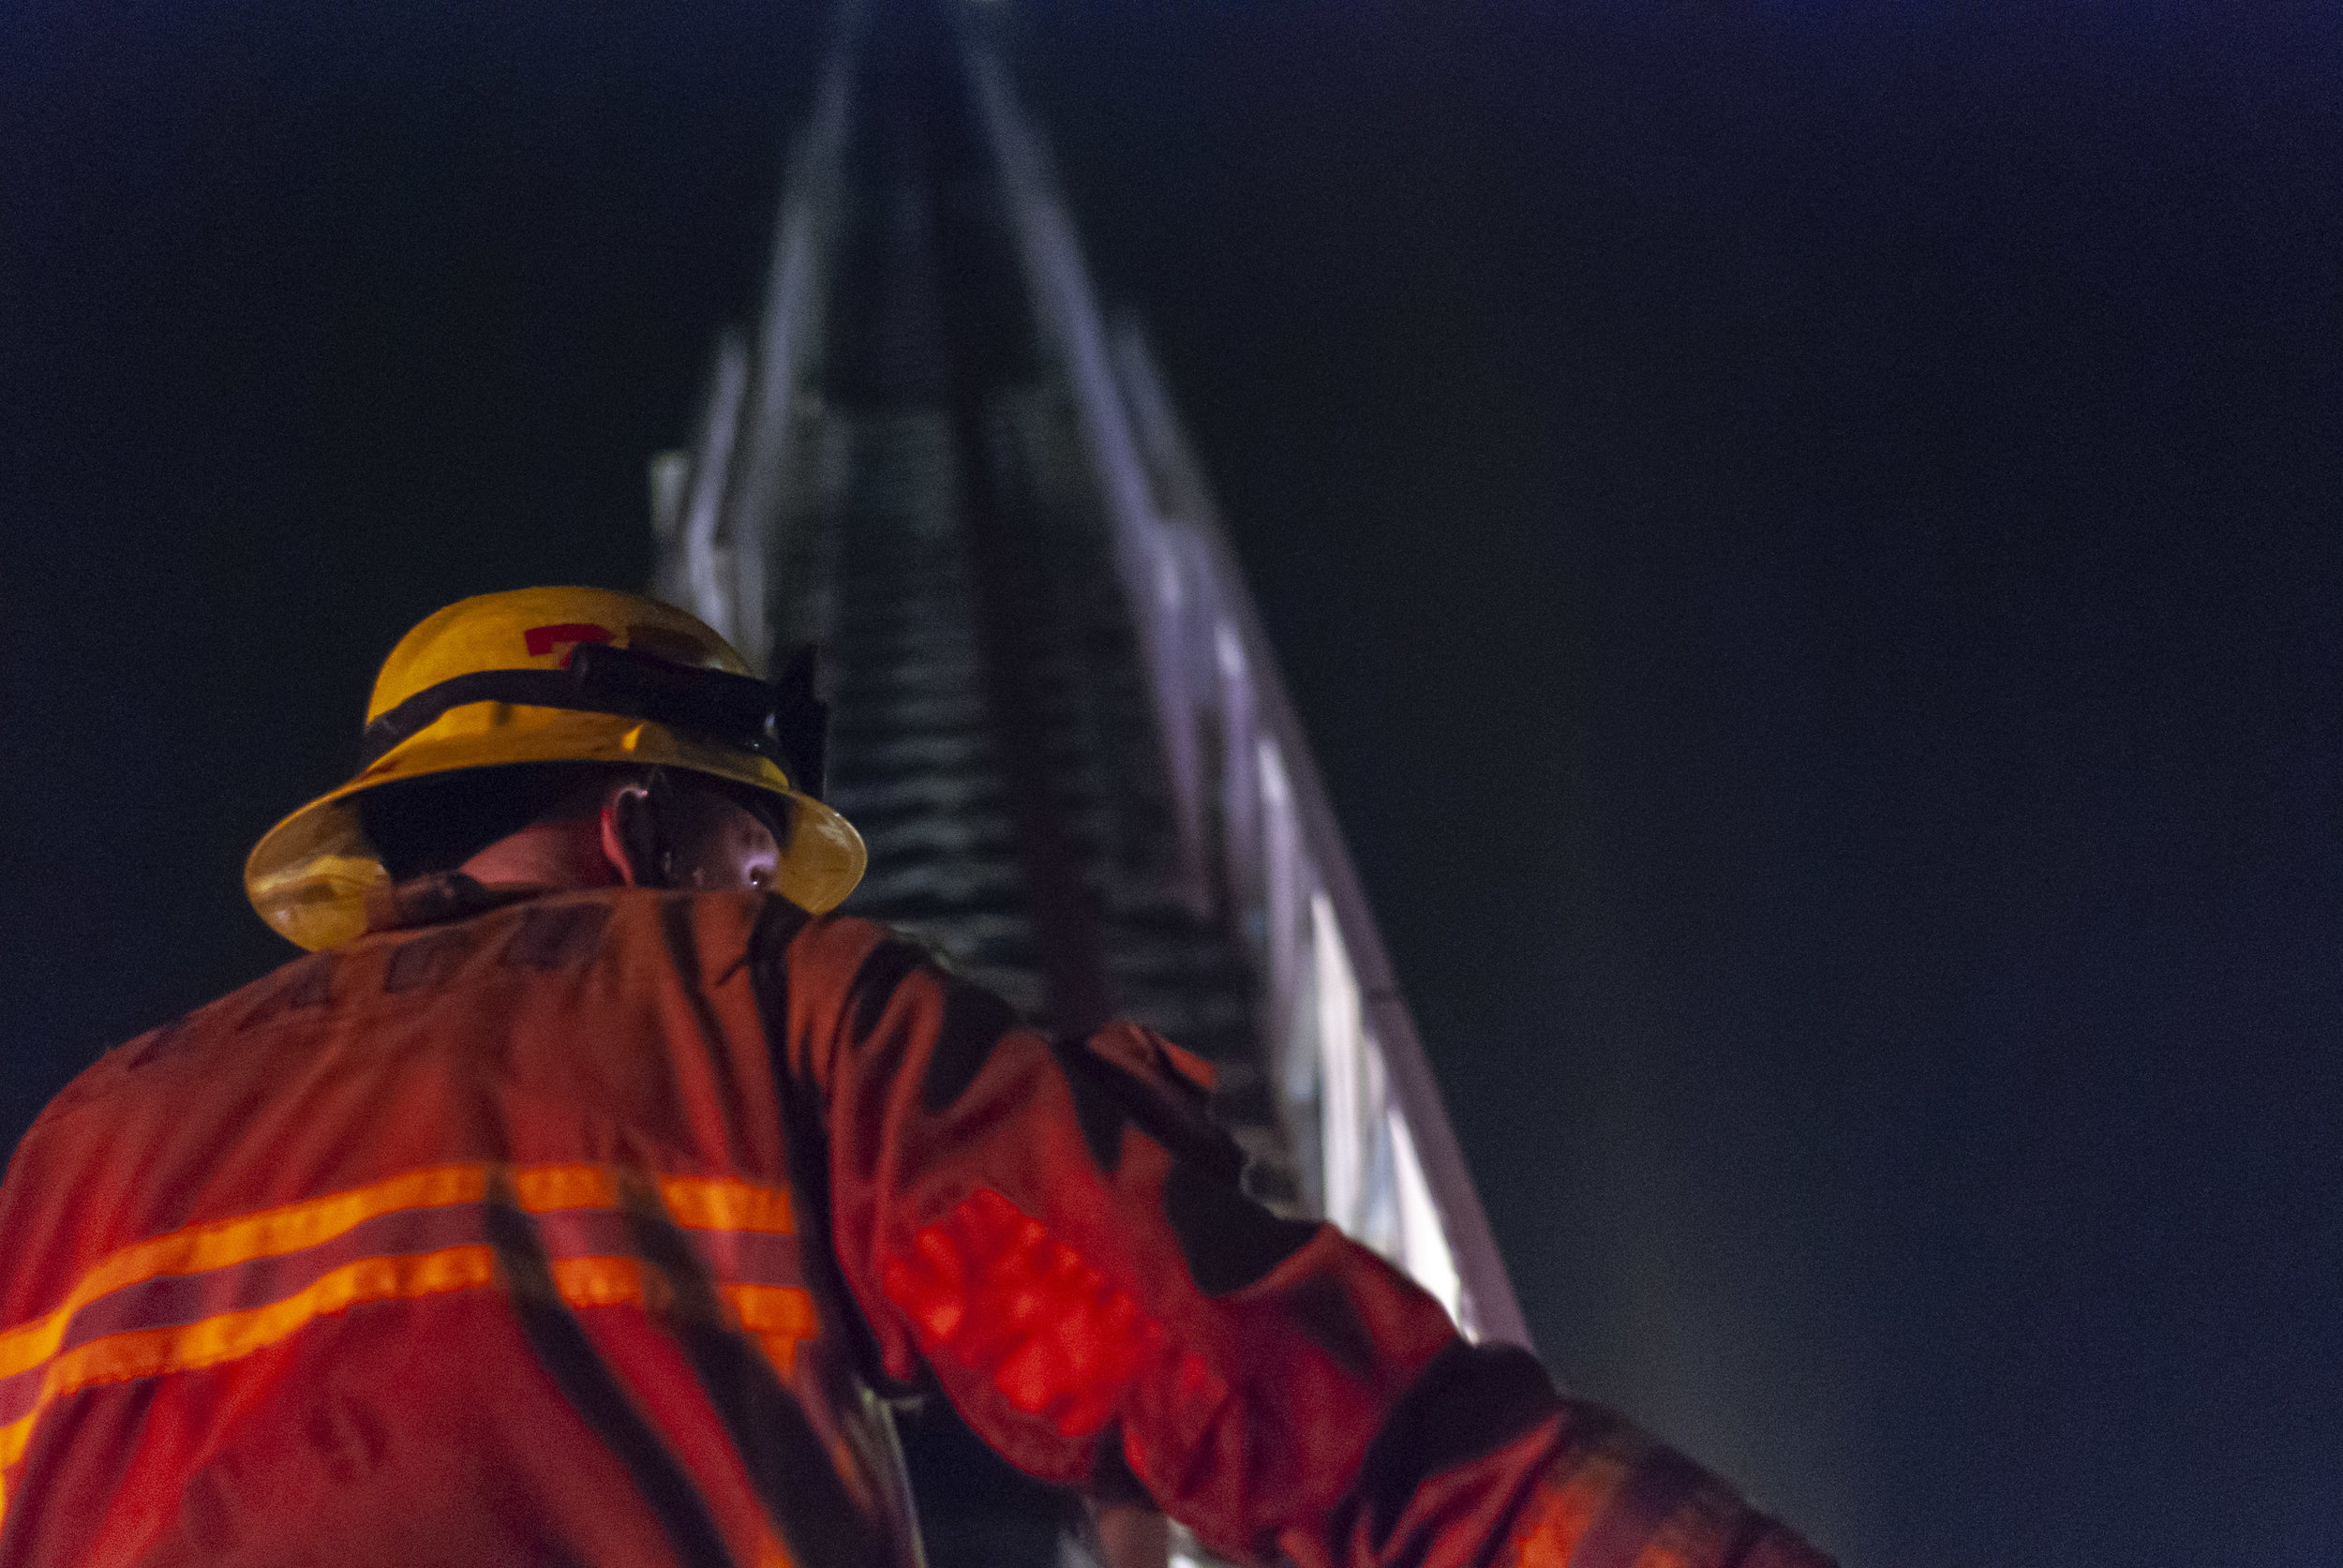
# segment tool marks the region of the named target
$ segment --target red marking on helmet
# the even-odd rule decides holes
[[[560,623],[526,629],[524,635],[527,651],[530,656],[543,657],[561,644],[575,645],[587,642],[610,643],[614,635],[608,629],[594,623]],[[570,659],[566,653],[562,662],[565,667]]]
[[[1165,1343],[1164,1332],[1129,1295],[998,1193],[981,1188],[913,1238],[911,1248],[888,1256],[882,1268],[882,1288],[909,1321],[928,1354],[981,1373],[1020,1411],[1041,1418],[1063,1437],[1078,1439],[1096,1435],[1114,1416]]]

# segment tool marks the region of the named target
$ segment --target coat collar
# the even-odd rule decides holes
[[[485,886],[462,872],[425,874],[400,883],[379,883],[366,897],[366,934],[453,922],[521,902],[545,896],[557,889],[531,884]]]

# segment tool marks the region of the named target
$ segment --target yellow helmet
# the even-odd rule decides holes
[[[818,727],[811,749],[789,732],[803,727],[810,688],[792,709],[790,694],[755,679],[740,656],[709,627],[689,614],[640,595],[589,588],[538,588],[472,597],[440,610],[410,631],[386,658],[369,697],[361,769],[355,777],[282,820],[258,842],[246,865],[246,895],[269,925],[306,949],[338,948],[364,933],[366,895],[387,876],[351,798],[384,784],[471,769],[520,763],[585,762],[679,768],[784,798],[792,808],[775,889],[816,914],[839,904],[860,880],[867,859],[862,839],[843,816],[795,784],[781,764],[818,770]]]

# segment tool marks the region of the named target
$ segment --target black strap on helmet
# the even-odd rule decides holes
[[[576,646],[566,666],[559,669],[501,669],[471,672],[425,688],[370,721],[363,732],[361,766],[366,768],[455,708],[484,701],[599,713],[654,722],[768,757],[781,767],[795,789],[819,799],[824,784],[828,706],[814,694],[816,650],[810,644],[800,649],[774,683],[724,671],[687,666],[651,655],[598,642]]]

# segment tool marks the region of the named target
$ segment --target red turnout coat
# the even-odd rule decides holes
[[[1335,1230],[1278,1220],[1240,1194],[1236,1149],[1206,1119],[1201,1068],[1164,1040],[1128,1024],[1053,1042],[873,923],[804,914],[763,894],[490,892],[457,878],[401,890],[392,929],[309,957],[106,1055],[53,1101],[14,1154],[0,1208],[0,1568],[132,1564],[734,1564],[903,1568],[917,1561],[903,1480],[878,1391],[933,1381],[987,1443],[1035,1476],[1103,1494],[1140,1490],[1227,1558],[1320,1568],[1521,1563],[1535,1568],[1812,1568],[1824,1561],[1697,1469],[1602,1410],[1559,1396],[1525,1351],[1465,1345],[1434,1300]]]

